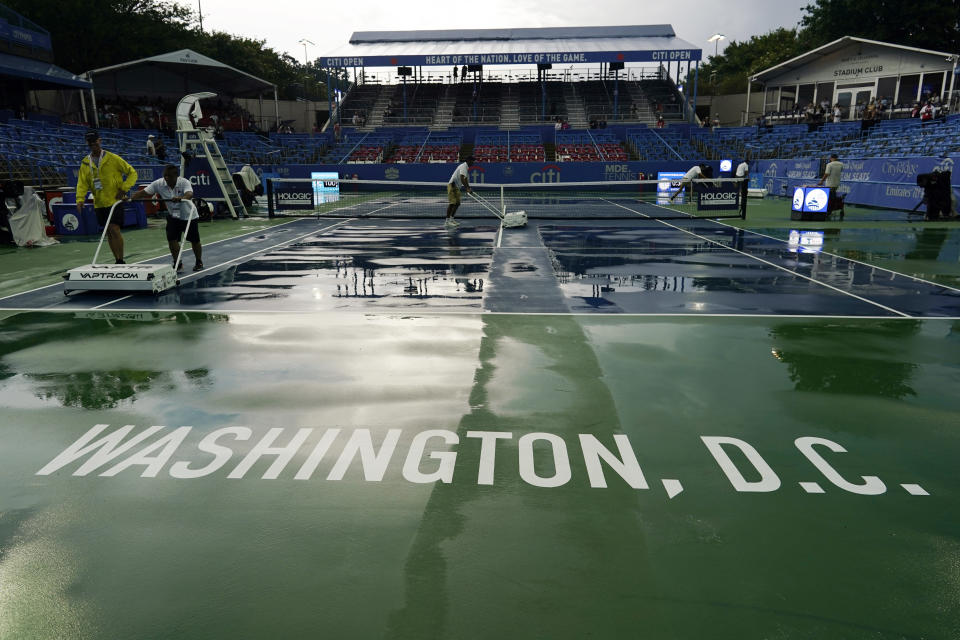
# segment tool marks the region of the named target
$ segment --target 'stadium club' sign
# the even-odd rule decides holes
[[[737,183],[730,182],[718,186],[707,183],[702,183],[697,185],[697,210],[736,210],[739,205],[739,191]]]

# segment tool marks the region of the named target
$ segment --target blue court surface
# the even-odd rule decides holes
[[[491,222],[466,219],[455,231],[429,220],[319,220],[312,218],[295,220],[253,235],[216,243],[205,249],[206,271],[183,276],[181,286],[157,296],[125,295],[120,292],[77,292],[66,298],[58,285],[1,299],[0,309],[212,310],[306,312],[349,309],[356,310],[417,309],[434,312],[573,313],[891,317],[960,317],[960,290],[825,252],[802,250],[785,240],[707,220],[532,221],[525,229],[501,229]]]

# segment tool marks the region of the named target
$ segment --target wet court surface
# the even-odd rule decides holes
[[[5,307],[36,308],[0,318],[0,638],[57,638],[454,638],[847,639],[954,638],[960,636],[960,488],[955,467],[960,454],[960,323],[955,290],[823,253],[796,253],[781,240],[709,224],[534,224],[515,233],[466,222],[454,233],[420,222],[311,221],[209,248],[211,269],[160,296],[63,295],[55,288],[4,300]]]
[[[263,638],[267,637],[506,638],[953,638],[958,628],[958,441],[960,325],[948,320],[879,320],[483,315],[79,312],[17,314],[0,323],[0,403],[4,417],[0,472],[0,638]]]
[[[206,249],[207,271],[184,277],[181,286],[157,296],[126,296],[121,292],[81,292],[64,299],[56,286],[0,300],[4,308],[31,309],[48,308],[290,311],[408,309],[526,313],[722,314],[911,317],[960,317],[960,290],[825,252],[805,252],[779,238],[706,221],[629,221],[555,224],[534,221],[525,229],[500,230],[489,223],[467,220],[453,232],[432,221],[330,221],[302,220],[269,232]]]

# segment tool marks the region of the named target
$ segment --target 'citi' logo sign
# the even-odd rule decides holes
[[[559,166],[555,165],[546,165],[538,172],[532,173],[530,176],[530,183],[553,183],[560,182],[560,174],[561,170]]]
[[[208,186],[212,184],[210,178],[209,172],[204,170],[200,170],[194,175],[189,178],[190,184],[201,186]]]

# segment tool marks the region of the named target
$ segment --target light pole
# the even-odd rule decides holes
[[[719,42],[726,39],[725,35],[718,33],[711,36],[707,41],[715,43],[715,53],[711,61],[711,66],[715,65],[718,54],[718,46]],[[717,86],[717,74],[716,69],[713,69],[711,73],[711,82],[713,85],[713,94],[710,106],[712,112],[713,110],[713,102],[717,94],[718,87]]]
[[[714,58],[716,58],[718,54],[718,42],[726,39],[725,35],[717,33],[712,36],[707,41],[715,44],[715,53]]]
[[[309,93],[308,89],[309,67],[307,45],[315,46],[315,43],[305,38],[303,38],[297,42],[303,45],[304,49],[305,71],[304,87],[305,109],[305,125],[308,131],[312,132],[313,128],[310,122],[309,115]]]

